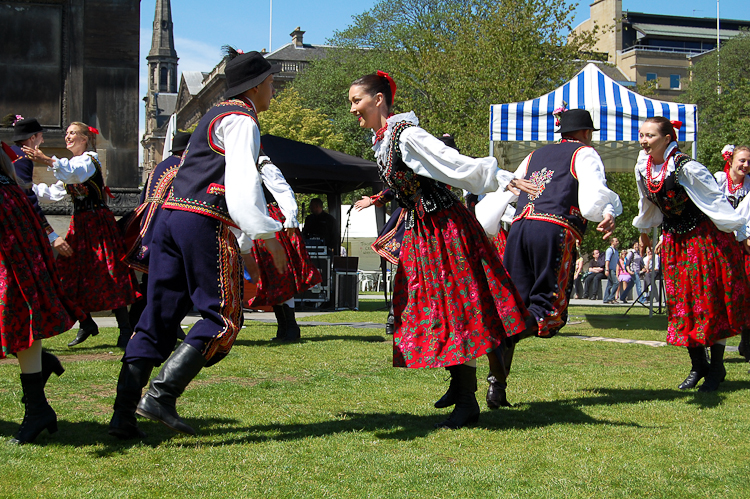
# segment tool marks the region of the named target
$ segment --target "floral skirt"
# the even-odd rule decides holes
[[[1,343],[0,358],[29,348],[34,341],[58,335],[70,329],[78,319],[83,319],[84,315],[64,294],[49,242],[25,193],[15,185],[1,185],[0,190],[0,339]]]
[[[504,254],[507,242],[507,231],[501,227],[496,235],[493,237],[492,242],[497,250],[498,253],[502,260]]]
[[[399,261],[400,252],[405,230],[405,220],[407,211],[399,206],[392,214],[377,239],[372,243],[371,248],[379,255],[387,260],[392,264],[397,265]]]
[[[72,257],[59,256],[56,260],[66,295],[88,313],[97,311],[112,310],[132,304],[136,298],[138,286],[134,272],[122,260],[126,253],[124,242],[111,211],[107,207],[73,214],[66,238],[73,251]]]
[[[422,218],[415,217],[415,226],[405,232],[400,261],[396,275],[393,301],[396,331],[393,338],[394,366],[414,368],[458,365],[486,354],[501,345],[506,337],[522,333],[529,315],[516,289],[505,270],[496,250],[475,218],[463,205],[457,203],[447,209],[427,214]]]
[[[711,221],[705,220],[687,234],[664,234],[662,265],[667,298],[668,318],[667,342],[673,345],[690,347],[711,345],[719,340],[740,334],[743,327],[750,327],[750,282],[744,268],[744,260],[741,249],[732,234],[721,232]]]
[[[280,304],[290,299],[295,295],[306,291],[322,281],[322,276],[311,260],[299,230],[295,230],[290,236],[285,230],[276,233],[276,239],[283,245],[287,258],[287,268],[284,274],[279,274],[276,270],[270,253],[262,240],[256,240],[252,253],[258,265],[260,278],[257,283],[256,296],[249,301],[249,306],[271,306]],[[269,215],[274,219],[283,223],[285,219],[280,209],[274,205],[268,204]]]

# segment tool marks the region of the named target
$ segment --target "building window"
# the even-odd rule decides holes
[[[646,76],[646,81],[649,81],[658,80],[658,75],[655,73],[647,73]]]
[[[160,78],[159,91],[162,92],[169,92],[168,83],[168,69],[165,67],[161,67],[160,70]]]
[[[680,75],[678,74],[671,74],[670,77],[670,89],[677,90],[681,89],[680,84]]]

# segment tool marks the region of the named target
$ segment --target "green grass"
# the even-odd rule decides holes
[[[270,342],[276,325],[249,322],[226,360],[200,373],[177,404],[181,415],[199,431],[196,437],[178,435],[150,420],[139,423],[149,435],[144,441],[119,442],[106,434],[119,366],[115,329],[107,329],[75,350],[65,347],[73,332],[45,342],[45,346],[60,356],[68,371],[60,378],[52,377],[46,392],[59,417],[60,433],[50,436],[43,432],[35,444],[20,447],[0,444],[1,497],[318,497],[323,498],[608,497],[750,497],[750,414],[748,366],[734,353],[727,353],[728,378],[716,394],[677,391],[689,367],[686,351],[679,348],[582,341],[573,334],[664,341],[667,319],[634,310],[623,319],[624,308],[573,307],[570,318],[586,322],[567,326],[559,336],[548,340],[530,339],[518,344],[508,395],[514,408],[483,412],[477,426],[456,431],[432,429],[449,412],[431,407],[447,386],[445,370],[409,370],[391,368],[391,342],[380,330],[325,326],[303,327],[302,343],[276,346]],[[0,435],[7,439],[14,433],[23,415],[17,365],[1,364],[0,369]],[[339,312],[310,320],[336,322],[384,322],[386,311]],[[483,409],[487,361],[479,360],[480,389],[477,394]]]

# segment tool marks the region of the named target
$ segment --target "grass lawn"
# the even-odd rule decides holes
[[[0,445],[0,472],[5,480],[0,497],[318,497],[323,498],[618,497],[750,497],[750,377],[747,366],[736,353],[726,353],[728,377],[716,394],[677,391],[690,366],[685,349],[581,340],[576,335],[665,341],[666,319],[636,309],[623,318],[624,307],[572,307],[570,324],[556,338],[524,340],[517,348],[508,396],[515,407],[491,412],[484,405],[486,358],[479,360],[481,418],[477,426],[456,431],[432,429],[449,412],[431,407],[447,386],[445,370],[408,370],[391,368],[391,343],[382,330],[332,326],[304,326],[301,344],[273,345],[275,325],[248,322],[229,357],[198,375],[178,403],[180,414],[199,432],[196,437],[181,436],[154,422],[140,420],[149,437],[142,441],[121,442],[106,435],[120,362],[115,329],[107,329],[75,350],[66,348],[73,331],[44,343],[62,359],[67,371],[47,384],[47,396],[58,414],[60,431],[50,437],[45,431],[33,446]],[[18,366],[0,362],[0,435],[7,440],[14,434],[23,416]],[[362,312],[339,312],[308,319],[320,322],[385,322],[386,312],[361,302]]]

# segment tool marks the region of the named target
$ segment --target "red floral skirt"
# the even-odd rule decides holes
[[[1,345],[0,358],[29,348],[34,341],[58,335],[70,329],[78,319],[84,319],[84,314],[64,294],[49,242],[25,193],[15,185],[1,185],[0,190],[0,337]]]
[[[262,240],[256,240],[252,253],[258,265],[260,278],[257,283],[256,296],[249,301],[249,306],[271,306],[280,304],[290,299],[295,295],[306,291],[322,281],[322,277],[310,258],[299,230],[295,229],[291,236],[284,230],[276,233],[276,239],[283,245],[287,258],[287,268],[284,274],[279,274],[276,270],[270,253]],[[274,219],[283,223],[285,219],[280,209],[274,205],[268,204],[269,215]]]
[[[740,334],[743,327],[750,327],[750,283],[745,269],[742,251],[733,234],[721,232],[710,220],[705,220],[687,234],[664,234],[662,264],[667,299],[668,319],[667,343],[674,345],[690,347],[699,346],[710,346],[719,340]]]
[[[500,228],[498,233],[493,237],[492,242],[497,250],[501,260],[504,254],[507,241],[507,232],[504,228]]]
[[[423,219],[416,218],[415,227],[406,231],[401,251],[400,263],[396,275],[393,301],[396,331],[394,335],[394,366],[414,368],[458,365],[479,357],[499,347],[506,336],[522,333],[529,315],[516,289],[505,270],[496,250],[475,218],[463,205],[457,203],[447,209],[425,215]]]
[[[73,255],[69,257],[59,256],[56,260],[66,295],[88,313],[105,310],[112,310],[129,305],[135,301],[138,287],[134,273],[122,260],[126,253],[125,245],[112,213],[109,209],[102,208],[73,214],[66,238],[73,251]]]

